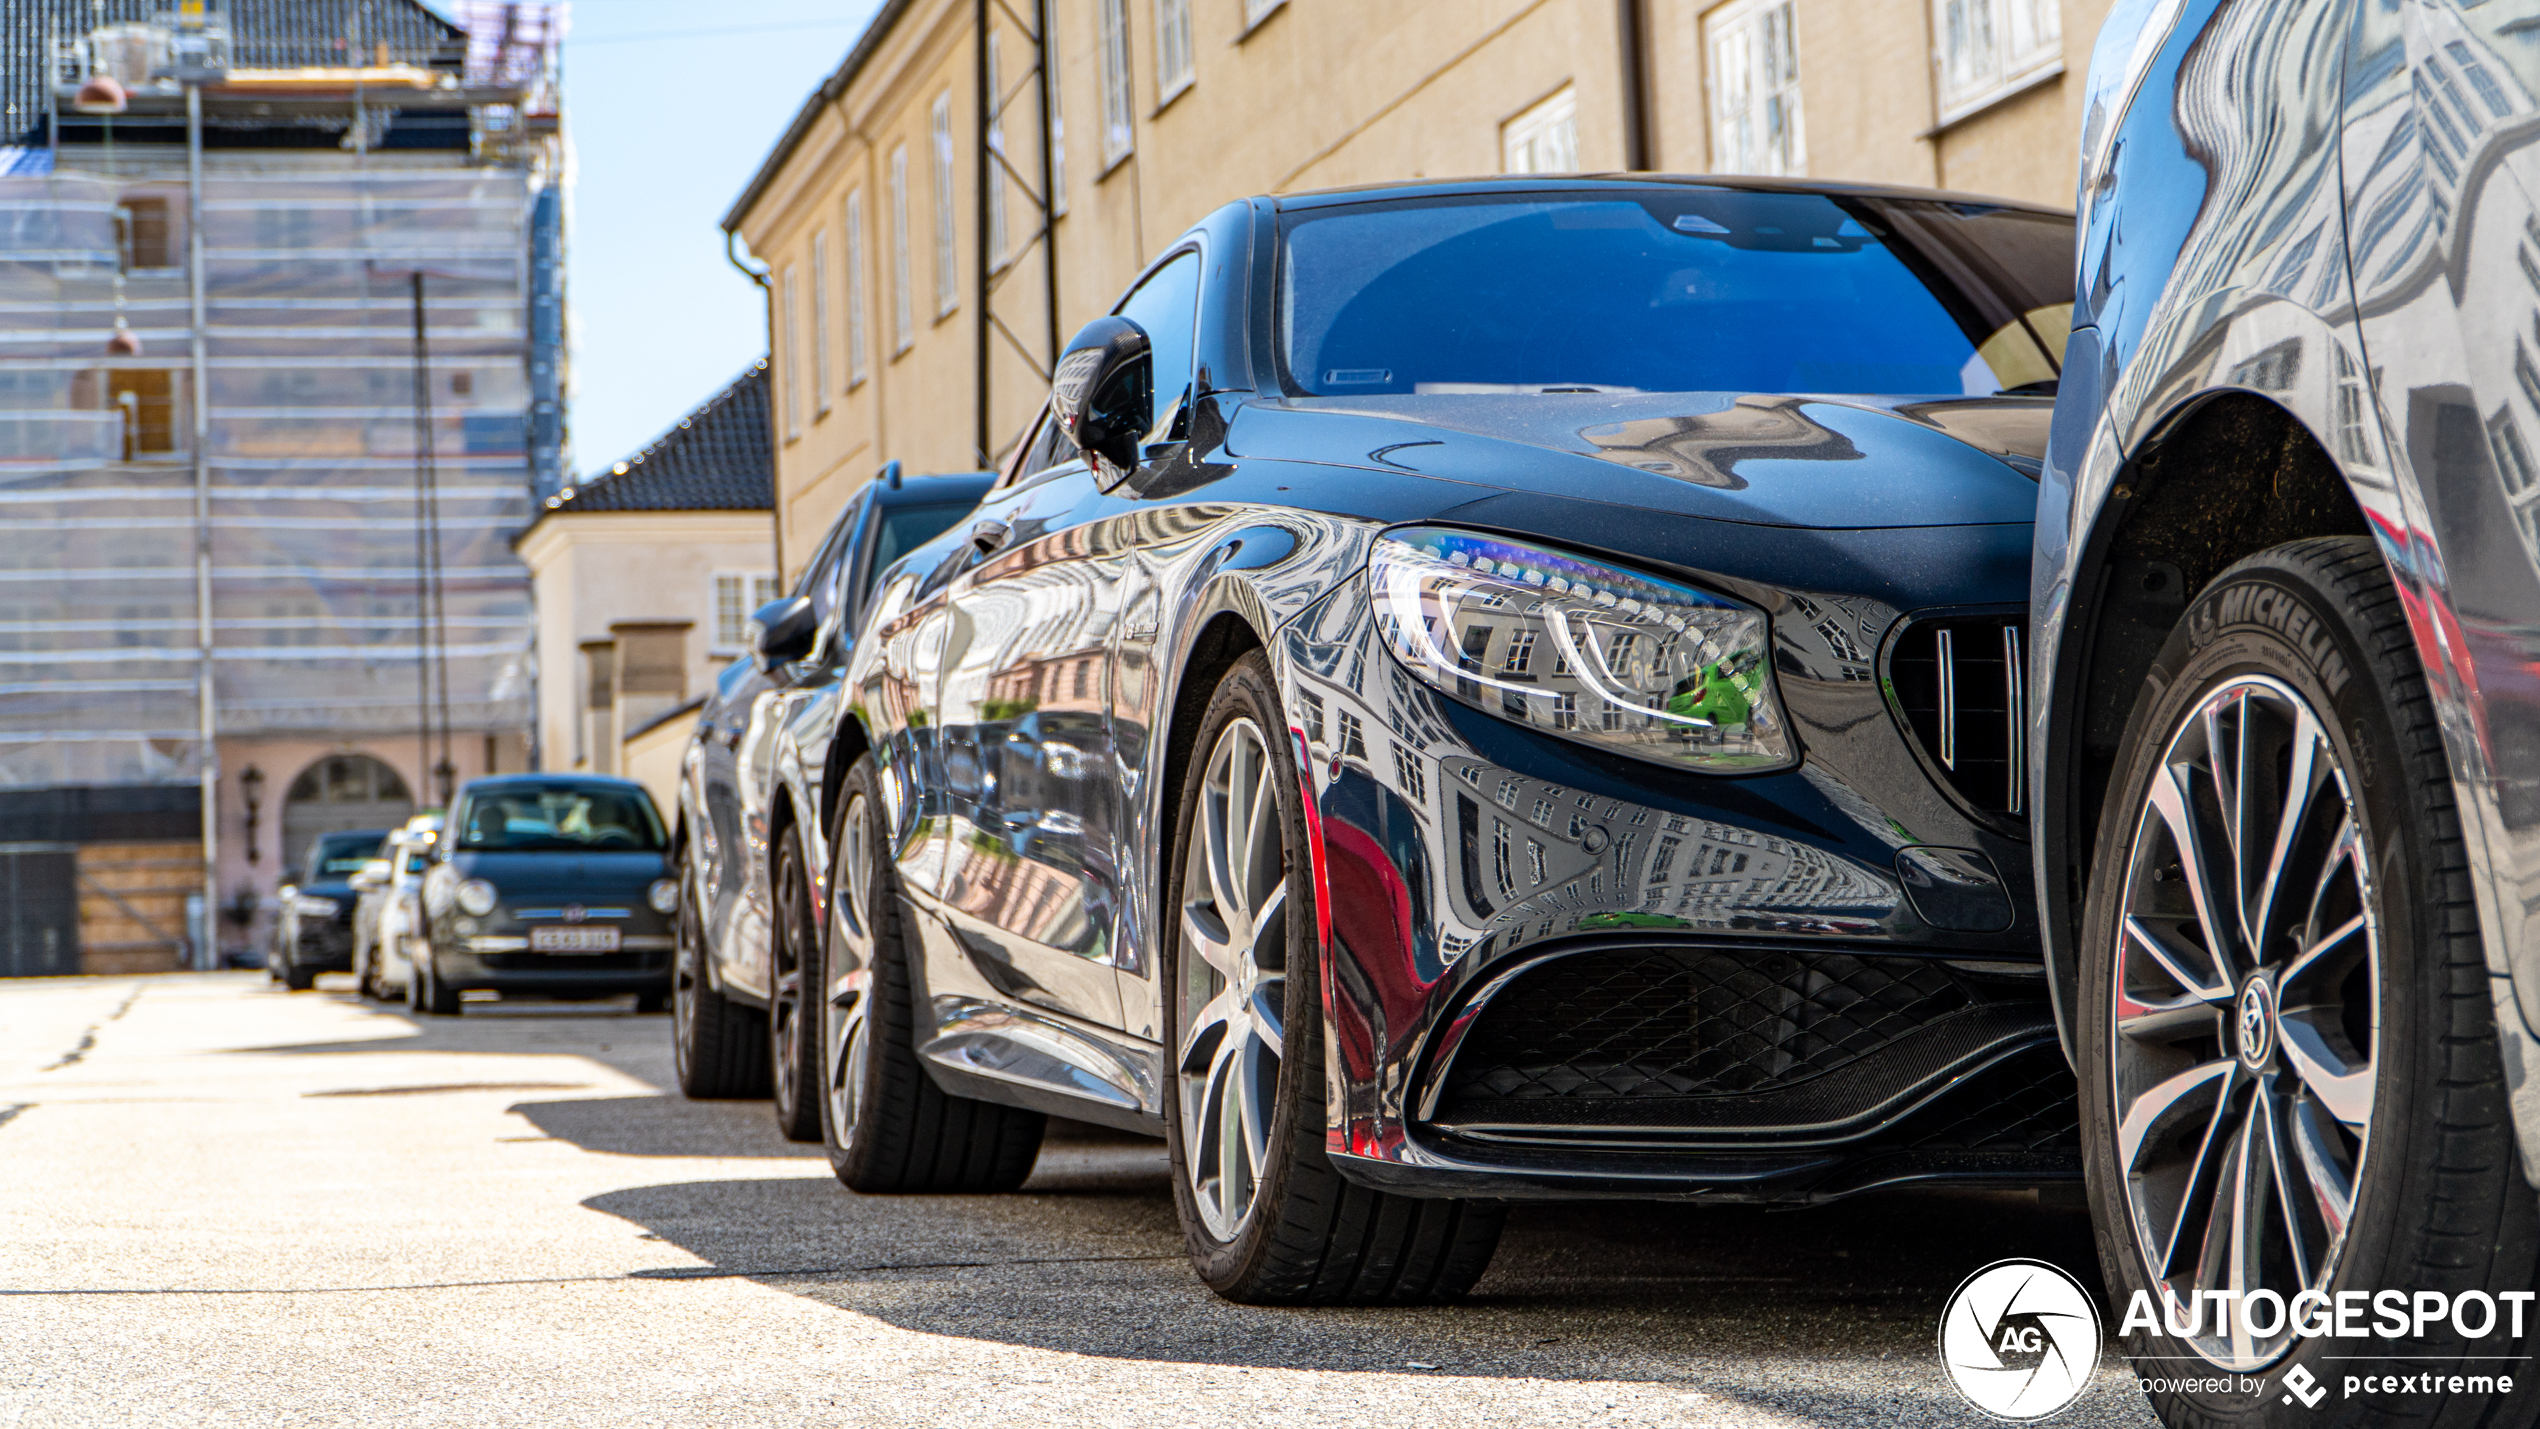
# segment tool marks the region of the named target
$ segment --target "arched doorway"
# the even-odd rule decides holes
[[[407,785],[393,768],[377,759],[363,754],[335,754],[316,761],[295,778],[287,794],[282,817],[283,877],[296,878],[313,841],[324,833],[371,829],[392,829],[404,823],[415,810]]]

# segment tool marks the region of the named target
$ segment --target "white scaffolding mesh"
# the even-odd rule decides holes
[[[506,542],[531,514],[526,456],[529,175],[433,155],[377,156],[364,168],[327,156],[219,152],[208,156],[203,199],[214,677],[219,734],[354,737],[416,730],[426,635],[418,560],[418,414],[411,275],[424,274],[431,453],[437,483],[450,727],[516,731],[529,725],[529,582]],[[118,155],[117,171],[0,178],[0,533],[0,787],[186,780],[200,770],[193,381],[183,155]],[[110,352],[120,322],[140,344],[138,354]]]

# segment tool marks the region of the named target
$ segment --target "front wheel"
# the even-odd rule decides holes
[[[427,943],[417,948],[408,974],[408,1004],[411,1011],[419,1015],[440,1016],[457,1016],[461,1014],[462,1002],[458,990],[448,987],[435,975],[432,951]]]
[[[832,848],[831,906],[813,986],[820,1019],[821,1122],[830,1160],[840,1183],[863,1193],[988,1193],[1020,1187],[1035,1165],[1047,1118],[1038,1112],[948,1094],[929,1077],[916,1052],[919,1016],[875,764],[868,754],[849,771]]]
[[[1310,886],[1290,874],[1306,867],[1303,813],[1294,765],[1274,732],[1284,728],[1268,661],[1256,650],[1235,663],[1216,690],[1193,746],[1199,758],[1186,772],[1167,888],[1176,890],[1166,967],[1172,1087],[1165,1099],[1176,1205],[1192,1264],[1212,1290],[1231,1301],[1272,1304],[1413,1303],[1455,1299],[1479,1280],[1495,1249],[1505,1212],[1498,1202],[1404,1198],[1353,1185],[1340,1176],[1326,1155],[1323,1031]]]
[[[765,1049],[766,1020],[756,1010],[726,998],[714,988],[706,964],[709,953],[704,930],[700,878],[690,861],[692,845],[683,850],[670,999],[676,1078],[683,1095],[691,1099],[753,1098],[768,1095],[768,1060]]]
[[[2305,1292],[2494,1292],[2530,1286],[2540,1242],[2531,1190],[2520,1177],[2463,840],[2437,721],[2399,596],[2368,539],[2301,541],[2250,557],[2215,579],[2169,638],[2124,735],[2087,893],[2079,1061],[2090,1186],[2104,1271],[2116,1302],[2215,1307],[2266,1291],[2283,1307]],[[2182,1337],[2136,1330],[2127,1350],[2249,1375],[2305,1368],[2323,1382],[2337,1378],[2338,1341],[2298,1337],[2280,1313],[2208,1314]],[[2167,1423],[2267,1424],[2309,1419],[2278,1396],[2162,1393],[2153,1402]],[[2486,1426],[2493,1407],[2483,1397],[2410,1395],[2375,1423]],[[2423,1356],[2516,1353],[2500,1336],[2473,1342],[2438,1324],[2403,1346],[2373,1342],[2364,1352]]]
[[[800,826],[790,826],[779,843],[772,873],[775,924],[770,941],[774,964],[767,1022],[773,1108],[779,1129],[790,1141],[815,1142],[822,1140],[819,1100],[820,1058],[814,1008],[807,1006],[817,979],[817,928]]]

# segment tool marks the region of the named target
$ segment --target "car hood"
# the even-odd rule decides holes
[[[459,851],[452,854],[450,862],[461,877],[483,879],[505,893],[514,889],[554,892],[585,890],[594,893],[624,893],[638,898],[653,881],[668,875],[664,855],[646,852],[535,852]]]
[[[1562,495],[1752,524],[1838,529],[2026,523],[2034,520],[2038,471],[2054,404],[2044,397],[1889,398],[1721,393],[1578,394],[1281,399],[1246,403],[1228,427],[1228,454],[1371,466],[1548,495]]]

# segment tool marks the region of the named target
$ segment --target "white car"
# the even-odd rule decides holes
[[[375,916],[356,920],[355,976],[362,995],[383,1001],[402,997],[411,970],[411,943],[422,936],[421,885],[441,823],[440,815],[418,815],[391,837],[382,880],[363,890],[363,898],[378,900]]]

